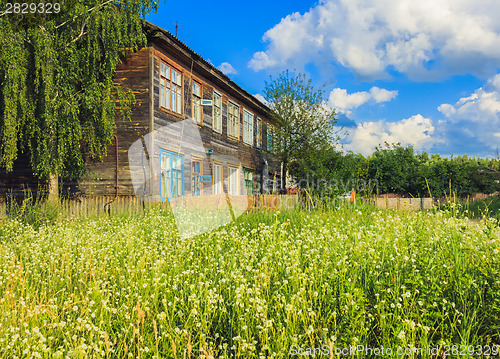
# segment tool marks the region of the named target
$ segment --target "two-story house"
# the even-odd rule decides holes
[[[272,154],[272,125],[269,118],[269,108],[239,86],[211,64],[170,33],[150,23],[146,23],[144,29],[148,39],[148,46],[128,55],[118,67],[114,81],[133,90],[137,102],[132,111],[132,121],[117,120],[115,141],[108,146],[108,155],[102,162],[88,163],[91,175],[72,187],[86,196],[99,195],[138,195],[146,185],[150,200],[165,200],[171,197],[184,196],[200,196],[225,193],[232,195],[267,193],[273,192],[275,183],[279,183],[279,164]],[[184,133],[183,144],[176,143],[175,134],[169,137],[169,132],[175,125],[188,120],[192,122],[188,129],[198,133],[191,135]],[[140,175],[148,173],[146,183],[134,183],[133,166]],[[134,144],[142,157],[135,158],[131,155]],[[196,149],[189,150],[191,140],[199,143]]]

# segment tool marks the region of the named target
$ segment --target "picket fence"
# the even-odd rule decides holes
[[[168,209],[170,205],[168,202],[150,202],[144,201],[135,196],[120,196],[116,197],[110,196],[91,196],[74,199],[62,199],[60,203],[59,212],[63,217],[68,218],[100,216],[110,214],[116,215],[141,214],[153,208]],[[231,203],[235,203],[239,208],[247,209],[270,208],[293,208],[298,202],[298,196],[294,195],[250,195],[248,196],[230,196]],[[184,204],[192,208],[227,208],[225,196],[217,196],[189,197],[183,199]],[[0,218],[6,217],[6,206],[5,201],[0,200]]]

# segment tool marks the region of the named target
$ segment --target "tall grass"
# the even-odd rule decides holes
[[[490,197],[491,198],[477,200],[471,203],[468,208],[473,218],[477,218],[490,217],[494,218],[500,221],[500,196]]]
[[[114,217],[61,222],[55,225],[41,225],[38,230],[17,220],[6,221],[0,229],[0,357],[111,358],[288,358],[299,348],[344,348],[354,345],[391,348],[428,348],[453,344],[466,346],[500,344],[500,230],[485,223],[476,224],[447,212],[397,212],[342,206],[336,209],[273,211],[254,211],[213,232],[188,239],[178,238],[171,213],[153,210],[144,216]]]
[[[11,194],[6,197],[5,206],[6,214],[8,218],[16,220],[24,224],[33,226],[36,229],[45,224],[54,224],[59,217],[60,211],[60,203],[53,201],[48,201],[41,194],[35,195],[30,190],[26,190],[21,198],[16,198]]]

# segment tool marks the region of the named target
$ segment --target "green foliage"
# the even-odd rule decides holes
[[[264,94],[272,111],[272,117],[278,125],[275,131],[276,138],[273,144],[273,151],[282,161],[285,173],[289,168],[293,177],[298,177],[305,169],[322,173],[325,169],[314,166],[313,158],[319,156],[324,157],[324,152],[329,150],[331,146],[337,139],[333,126],[335,122],[335,112],[326,106],[323,91],[314,89],[310,80],[303,74],[292,74],[286,71],[266,83]],[[289,165],[296,161],[294,166]]]
[[[460,197],[472,196],[477,193],[493,193],[500,190],[500,178],[499,161],[495,159],[470,158],[466,156],[443,158],[436,154],[430,155],[425,152],[416,154],[412,146],[403,147],[398,144],[390,144],[386,143],[384,147],[378,149],[369,157],[351,153],[343,154],[330,147],[320,152],[306,153],[291,166],[301,187],[312,187],[314,192],[329,192],[344,193],[353,189],[362,194],[373,193],[385,194],[392,193],[417,197],[440,197],[455,194]],[[317,183],[327,183],[319,187]]]
[[[135,100],[131,91],[120,87],[112,82],[116,67],[127,50],[135,51],[146,43],[141,16],[157,8],[157,0],[68,0],[61,3],[61,11],[57,14],[1,14],[0,19],[0,165],[9,171],[21,151],[29,156],[34,173],[42,177],[54,174],[75,178],[82,174],[85,152],[92,158],[101,159],[106,153],[106,146],[111,140],[114,128],[117,103],[124,118],[130,118],[130,109]]]
[[[377,180],[379,184],[379,191],[382,193],[409,193],[412,189],[412,182],[416,175],[415,167],[416,163],[412,146],[404,148],[398,145],[390,145],[386,142],[385,148],[381,149],[377,148],[373,155],[369,158],[370,168],[368,172],[368,176]]]

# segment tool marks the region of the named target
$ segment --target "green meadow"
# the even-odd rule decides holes
[[[453,357],[484,357],[498,353],[500,342],[500,228],[494,218],[472,221],[450,209],[442,211],[382,211],[367,207],[352,208],[342,207],[335,210],[250,211],[232,223],[206,234],[187,239],[179,238],[172,215],[167,211],[153,210],[144,215],[59,221],[34,227],[14,219],[0,221],[0,358],[245,358],[342,357],[340,349],[357,347],[394,349],[393,357],[438,357],[431,350]],[[421,348],[423,353],[397,354],[397,348]],[[349,357],[367,357],[366,353],[350,352]]]

